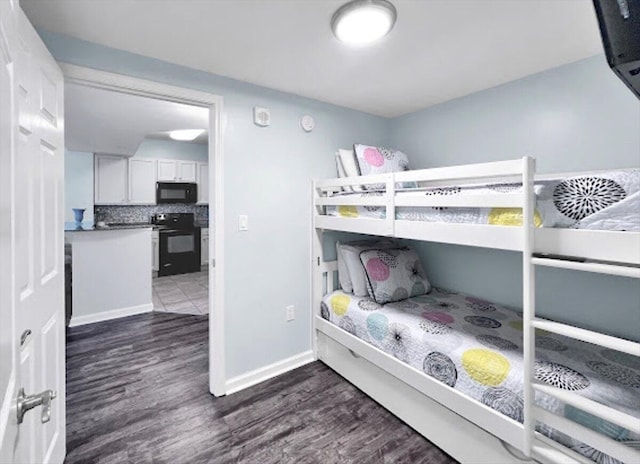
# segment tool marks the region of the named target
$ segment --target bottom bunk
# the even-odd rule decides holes
[[[380,306],[370,299],[338,291],[327,294],[322,301],[321,317],[316,317],[319,358],[387,407],[386,401],[401,409],[400,417],[462,462],[514,462],[515,457],[500,446],[500,440],[523,450],[522,401],[523,377],[522,366],[522,319],[518,313],[469,296],[434,289],[430,294]],[[591,400],[611,407],[637,418],[640,407],[640,368],[637,358],[560,336],[538,331],[537,336],[536,376],[538,381],[563,389],[580,393]],[[574,462],[616,463],[612,457],[539,423],[538,443],[534,457],[544,462],[567,462],[572,455]],[[637,443],[637,438],[620,426],[604,421],[549,396],[537,393],[538,406],[599,432],[618,442]],[[389,398],[384,395],[373,395],[367,390],[389,389],[399,378],[422,399],[412,403],[403,398]],[[395,381],[376,380],[377,386],[357,379],[382,369],[393,376]],[[409,420],[420,408],[433,409],[437,416],[415,417],[414,424]],[[445,429],[438,423],[457,420],[456,428],[447,429],[453,436],[442,436]],[[545,435],[567,447],[559,455]],[[342,349],[362,357],[343,360],[337,353]],[[471,440],[484,447],[481,459]],[[636,457],[636,452],[630,449],[628,456]],[[454,416],[448,419],[441,409]],[[361,367],[345,367],[350,363]],[[462,438],[464,443],[454,443]]]

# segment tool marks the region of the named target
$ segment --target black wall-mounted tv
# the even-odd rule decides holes
[[[613,70],[640,100],[640,0],[594,0],[594,3],[607,60]]]

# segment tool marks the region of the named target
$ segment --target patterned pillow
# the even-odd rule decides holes
[[[368,175],[383,174],[395,172],[400,172],[409,170],[409,163],[407,155],[400,151],[389,149],[382,147],[377,147],[360,144],[354,144],[354,151],[355,157],[358,167],[359,173],[363,176]],[[397,184],[395,188],[416,188],[415,182],[408,182],[403,184]],[[365,187],[370,190],[374,190],[384,189],[384,184],[373,184]]]
[[[360,253],[360,258],[367,277],[367,285],[370,297],[380,304],[402,300],[428,293],[431,287],[417,254],[407,246],[403,248],[368,250]]]
[[[357,296],[363,297],[369,294],[367,287],[365,271],[360,260],[360,253],[364,250],[397,248],[399,245],[395,240],[386,238],[372,239],[343,243],[337,245],[338,249],[339,259],[338,263],[343,260],[348,272],[339,275],[341,286],[345,291],[352,292]]]

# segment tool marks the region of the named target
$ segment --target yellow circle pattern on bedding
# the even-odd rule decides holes
[[[510,365],[508,359],[500,354],[486,349],[469,349],[462,354],[462,364],[468,375],[478,383],[489,386],[498,386],[505,380],[509,373],[510,369]]]
[[[522,226],[522,208],[492,208],[489,213],[487,223],[492,225],[515,226]],[[535,227],[542,227],[542,219],[538,210],[535,210],[534,215],[534,223]]]
[[[339,316],[343,316],[347,312],[350,301],[350,299],[348,296],[339,294],[331,297],[330,301],[332,309],[335,314]]]
[[[356,206],[347,206],[341,205],[339,206],[338,207],[338,212],[339,216],[346,217],[350,217],[352,218],[359,217],[359,214]]]

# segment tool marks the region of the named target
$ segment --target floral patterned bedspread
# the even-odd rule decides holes
[[[517,421],[523,422],[523,399],[522,319],[519,313],[480,299],[435,288],[430,294],[380,306],[372,300],[337,291],[324,296],[321,306],[322,317],[350,333],[434,378]],[[539,381],[574,392],[627,413],[640,419],[640,358],[542,331],[537,329],[535,376]],[[564,404],[546,395],[538,395],[536,400],[541,406],[618,440],[637,446],[640,442],[629,431]],[[612,458],[541,424],[540,431],[600,463],[616,463]]]
[[[537,227],[551,227],[608,230],[640,231],[640,168],[599,173],[595,175],[553,179],[536,182],[534,189],[536,204],[534,221]],[[397,207],[395,219],[430,222],[505,225],[522,225],[521,208],[459,208],[437,207]],[[501,183],[402,190],[396,195],[409,196],[447,196],[460,194],[477,195],[516,193],[522,192],[522,183]],[[352,218],[384,218],[386,209],[381,206],[327,206],[326,215]],[[368,191],[366,192],[343,192],[338,195],[355,195],[362,197],[383,195],[383,191]]]

